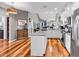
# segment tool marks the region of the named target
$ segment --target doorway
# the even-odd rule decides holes
[[[7,17],[7,40],[9,40],[9,17]]]

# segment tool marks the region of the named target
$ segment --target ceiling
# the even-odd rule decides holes
[[[53,15],[57,12],[62,12],[64,9],[69,3],[70,2],[12,2],[14,3],[9,2],[5,2],[2,4],[8,4],[6,5],[12,6],[18,9],[30,12],[34,13],[38,13],[41,18],[44,19],[46,18],[47,20],[47,16],[49,19],[49,15],[51,18],[52,16]]]
[[[12,2],[14,3],[9,2],[5,2],[3,3],[7,4],[11,6],[15,6],[14,7],[21,10],[28,11],[36,13],[49,11],[53,11],[57,8],[59,12],[61,10],[63,10],[61,9],[65,7],[64,6],[69,2]]]

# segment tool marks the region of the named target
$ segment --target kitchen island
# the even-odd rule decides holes
[[[31,56],[43,56],[43,54],[45,54],[46,47],[47,43],[47,39],[50,38],[62,38],[62,35],[60,31],[52,30],[53,31],[48,30],[50,31],[38,31],[34,33],[31,34],[31,43],[32,41],[31,46]]]

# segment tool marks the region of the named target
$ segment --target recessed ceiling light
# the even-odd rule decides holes
[[[69,10],[69,7],[67,7],[67,10]]]
[[[54,10],[57,10],[57,8],[54,8]]]

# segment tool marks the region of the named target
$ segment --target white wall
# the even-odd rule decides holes
[[[28,20],[30,17],[32,21],[36,23],[39,23],[39,16],[37,14],[33,13],[30,13],[29,11],[28,16]]]
[[[6,21],[7,16],[3,16],[4,26],[4,39],[7,39],[7,25],[6,27],[7,23],[7,19]]]
[[[16,39],[16,32],[17,24],[15,15],[10,15],[9,18],[10,16],[9,23],[9,40],[13,40]]]
[[[7,17],[5,9],[0,7],[0,15],[2,18],[4,25],[4,39],[7,39],[7,25],[6,27],[7,23],[6,17],[7,19]]]
[[[33,24],[34,23],[38,24],[39,22],[39,18],[37,14],[31,13],[29,11],[28,15],[28,19],[29,21],[29,18],[31,18],[31,22],[28,21],[28,36],[30,37],[30,36],[33,32],[34,27]]]
[[[65,34],[65,45],[67,49],[69,52],[70,54],[71,52],[71,36],[70,35],[72,34]]]

